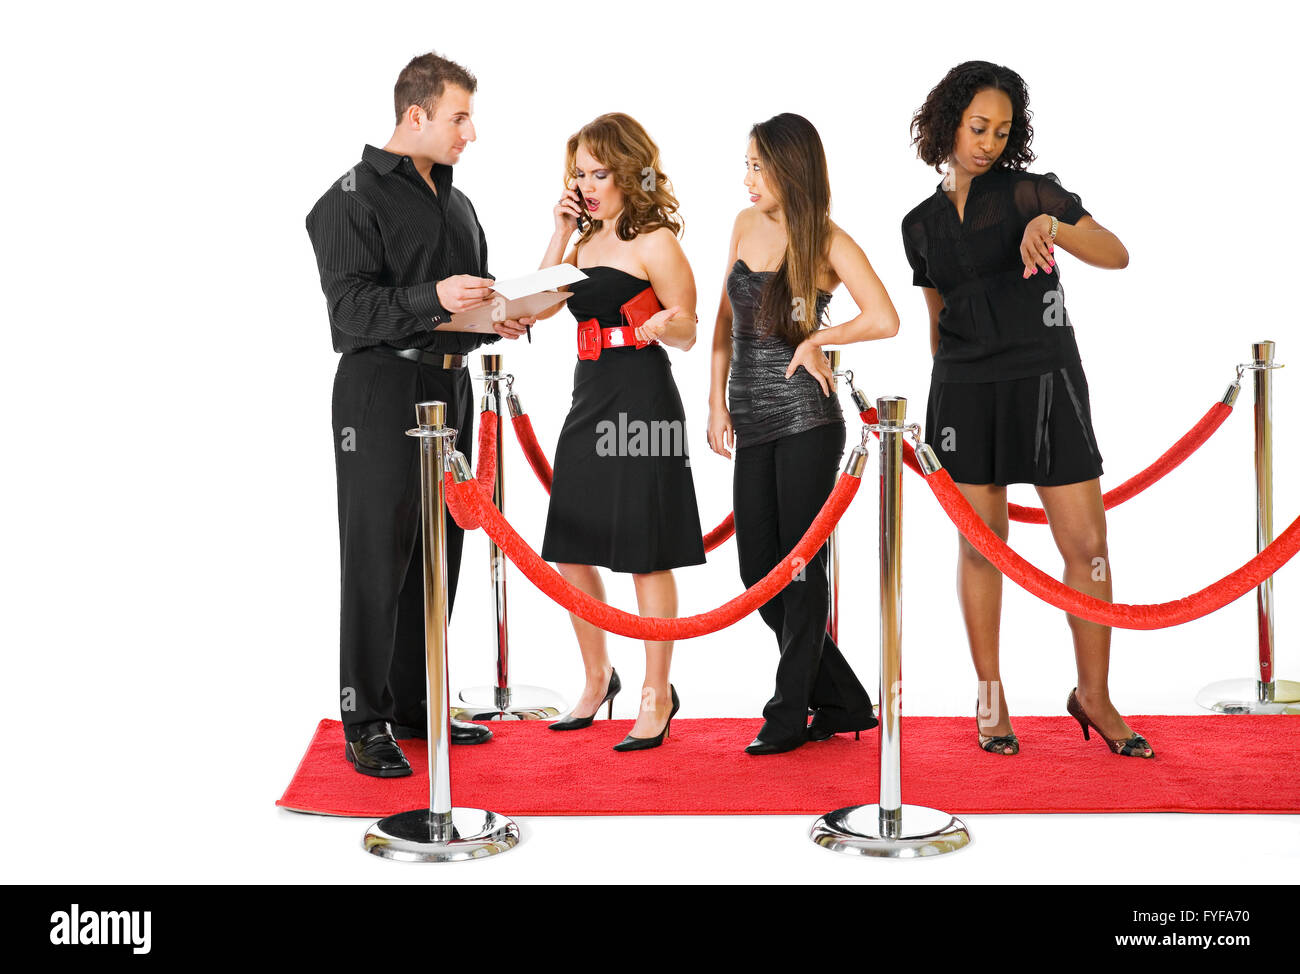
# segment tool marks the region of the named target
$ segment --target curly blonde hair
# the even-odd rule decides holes
[[[580,144],[612,174],[616,185],[624,196],[624,204],[615,228],[619,239],[629,241],[644,232],[668,226],[676,236],[684,230],[684,221],[676,212],[679,206],[670,181],[662,170],[658,147],[641,125],[627,114],[617,112],[601,115],[569,137],[566,147],[565,186],[576,177],[576,153]],[[577,242],[580,247],[600,226],[602,221],[591,220]]]

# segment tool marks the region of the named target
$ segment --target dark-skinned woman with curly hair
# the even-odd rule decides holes
[[[1091,423],[1088,389],[1072,325],[1065,311],[1056,247],[1092,266],[1117,269],[1128,265],[1128,251],[1053,174],[1030,173],[1032,131],[1026,83],[1016,71],[984,61],[968,61],[951,69],[912,118],[911,131],[919,159],[945,174],[934,193],[905,216],[901,230],[915,285],[922,287],[929,315],[933,364],[925,426],[926,439],[981,518],[1004,540],[1008,533],[1007,484],[1034,484],[1065,565],[1063,582],[1080,591],[1109,602],[1112,582],[1107,548],[1105,512],[1099,482],[1103,462]],[[977,678],[977,733],[980,746],[991,754],[1012,755],[1019,752],[998,662],[1002,574],[959,534],[957,589]],[[1067,710],[1079,722],[1085,738],[1095,728],[1114,754],[1150,758],[1154,749],[1128,726],[1109,694],[1110,628],[1069,615],[1079,680],[1067,698]]]
[[[661,166],[658,148],[638,121],[621,112],[599,116],[569,138],[566,149],[566,190],[553,209],[555,229],[540,266],[570,262],[588,276],[572,285],[567,308],[578,321],[577,354],[571,406],[557,441],[550,503],[541,553],[576,587],[603,602],[604,590],[597,566],[633,574],[639,609],[643,616],[672,617],[677,615],[677,594],[672,568],[705,563],[705,555],[687,447],[684,410],[664,345],[686,351],[696,342],[695,279],[677,237],[683,226],[672,187]],[[680,701],[668,678],[673,641],[645,640],[646,669],[636,723],[615,751],[646,750],[665,741]],[[569,714],[549,726],[557,732],[587,728],[603,705],[610,707],[622,684],[607,655],[604,631],[571,613],[584,665],[586,686]],[[566,254],[575,229],[580,235]]]

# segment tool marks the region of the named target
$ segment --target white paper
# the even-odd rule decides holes
[[[540,269],[530,274],[506,281],[494,280],[493,289],[508,300],[512,300],[544,291],[553,291],[562,286],[586,279],[587,275],[573,265],[563,262],[555,265]]]

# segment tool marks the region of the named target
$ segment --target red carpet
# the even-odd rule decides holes
[[[1300,779],[1293,764],[1300,751],[1300,720],[1282,716],[1201,716],[1132,716],[1129,724],[1150,741],[1158,756],[1150,760],[1113,756],[1096,737],[1086,742],[1070,717],[1019,716],[1014,721],[1022,752],[1010,758],[983,753],[975,743],[973,718],[905,716],[903,726],[903,800],[956,813],[1167,812],[1300,813]],[[756,719],[678,719],[664,746],[647,752],[617,753],[610,748],[630,730],[631,720],[598,721],[588,730],[558,733],[535,721],[493,723],[494,738],[486,744],[451,748],[453,798],[456,805],[483,807],[508,815],[815,814],[877,800],[878,732],[865,733],[859,743],[846,734],[781,755],[756,757],[742,753],[762,723]],[[341,723],[323,719],[287,790],[276,804],[297,811],[375,818],[428,804],[427,753],[423,740],[401,742],[416,774],[407,778],[381,779],[356,774],[344,758]]]

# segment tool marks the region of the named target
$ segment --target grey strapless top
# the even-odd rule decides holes
[[[729,408],[738,447],[755,445],[820,426],[845,421],[837,395],[825,396],[818,381],[801,367],[787,380],[784,374],[796,349],[780,337],[759,335],[755,320],[764,285],[773,271],[752,271],[743,260],[737,260],[728,276],[726,286],[733,313],[732,352],[728,390]],[[831,295],[821,290],[817,302],[816,321],[822,320]]]

